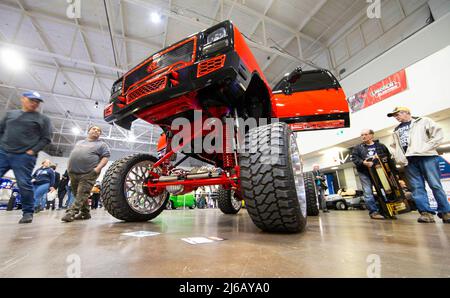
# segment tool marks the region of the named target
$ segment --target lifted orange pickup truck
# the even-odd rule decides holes
[[[254,223],[264,231],[293,232],[302,231],[306,225],[307,205],[316,203],[316,198],[306,196],[301,159],[293,132],[298,131],[328,129],[349,127],[349,110],[344,93],[335,77],[327,70],[302,71],[299,67],[286,76],[272,90],[238,28],[229,21],[225,21],[193,35],[150,56],[114,83],[109,104],[104,111],[104,117],[107,122],[129,129],[134,120],[140,119],[161,127],[163,131],[158,147],[158,158],[148,154],[136,154],[117,161],[109,168],[103,181],[102,198],[106,208],[116,218],[127,221],[147,221],[159,215],[165,207],[170,194],[185,194],[205,185],[219,185],[218,204],[221,211],[227,214],[234,214],[239,211],[243,198],[249,214]],[[189,171],[176,167],[189,156],[213,165]],[[176,153],[184,155],[183,159],[176,162]]]

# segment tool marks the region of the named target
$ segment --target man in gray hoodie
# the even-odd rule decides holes
[[[436,148],[441,145],[444,137],[442,129],[431,119],[424,117],[412,117],[409,109],[405,107],[397,107],[386,116],[391,117],[395,117],[400,124],[395,128],[393,135],[393,141],[391,145],[393,149],[393,155],[397,162],[405,167],[406,174],[412,190],[412,196],[421,215],[417,221],[421,223],[435,223],[434,216],[435,212],[431,209],[425,186],[425,180],[431,189],[438,205],[438,216],[442,219],[444,223],[450,223],[450,205],[440,180],[440,174],[438,160],[438,155]]]

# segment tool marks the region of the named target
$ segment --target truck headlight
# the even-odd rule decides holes
[[[210,44],[215,42],[227,36],[227,32],[225,28],[223,27],[222,27],[208,34],[207,37],[206,44]]]
[[[124,80],[122,80],[118,81],[115,85],[114,83],[111,94],[113,94],[117,92],[122,89],[123,81]]]
[[[208,55],[218,51],[228,46],[229,45],[229,41],[226,37],[228,36],[227,31],[225,27],[220,27],[222,28],[217,29],[206,35],[206,42],[204,46],[202,48],[202,52],[204,55]]]

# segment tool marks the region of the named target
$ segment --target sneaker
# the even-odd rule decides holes
[[[328,210],[323,210],[323,213],[330,213],[330,211]]]
[[[420,217],[419,217],[417,221],[420,223],[435,223],[435,222],[433,214],[426,212],[422,212]]]
[[[383,220],[385,219],[382,215],[377,212],[373,212],[375,213],[370,214],[370,218],[376,220]]]
[[[20,218],[19,224],[30,223],[32,222],[33,218],[33,214],[31,213],[25,213],[21,219]]]
[[[61,219],[62,221],[67,222],[71,222],[75,220],[75,216],[70,212],[67,212]]]
[[[437,215],[442,219],[443,223],[450,223],[450,217],[449,213],[441,213]]]
[[[40,207],[36,207],[34,211],[35,214],[36,212],[36,214],[40,212],[41,211]]]
[[[90,213],[80,213],[75,216],[74,217],[75,220],[87,220],[91,218],[91,217]]]

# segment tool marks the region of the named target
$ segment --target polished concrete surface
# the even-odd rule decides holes
[[[92,220],[69,223],[60,222],[63,211],[47,211],[37,214],[33,223],[28,225],[16,224],[20,217],[20,211],[0,211],[0,277],[65,277],[74,273],[82,277],[364,277],[371,276],[392,277],[450,277],[450,225],[445,225],[439,220],[434,224],[420,224],[416,222],[417,213],[401,215],[397,221],[372,221],[364,211],[336,211],[316,217],[309,217],[307,230],[300,234],[271,234],[262,232],[255,227],[244,209],[237,215],[225,215],[216,209],[190,210],[167,210],[151,222],[141,223],[126,223],[118,221],[101,209],[94,211]],[[194,245],[184,242],[180,238],[217,236],[227,240],[211,243]],[[161,233],[155,236],[138,238],[121,234],[136,231],[150,231]]]

